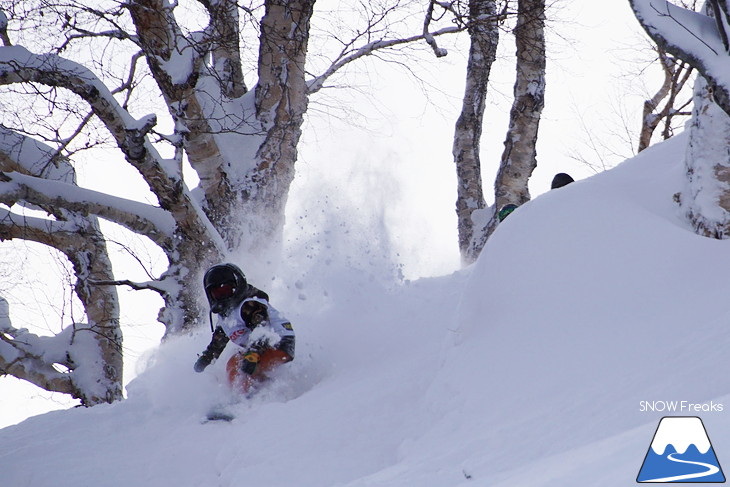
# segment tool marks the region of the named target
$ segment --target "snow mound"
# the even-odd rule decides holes
[[[603,174],[551,191],[516,210],[498,229],[475,266],[453,275],[388,286],[334,269],[318,285],[334,289],[325,308],[302,307],[296,291],[274,303],[295,324],[298,359],[282,368],[276,380],[249,400],[231,396],[223,384],[224,356],[201,374],[194,374],[192,364],[209,339],[207,331],[169,341],[158,349],[143,372],[128,388],[129,399],[117,404],[49,413],[0,430],[2,485],[43,487],[156,485],[165,486],[439,486],[632,486],[663,412],[643,409],[644,401],[727,402],[730,397],[730,377],[725,372],[730,281],[722,270],[730,267],[729,242],[699,238],[686,226],[671,197],[683,187],[683,136],[678,136]],[[720,412],[701,413],[721,463],[730,455],[730,438],[713,432],[728,431],[730,421]],[[200,423],[207,409],[221,405],[237,417],[230,423]]]

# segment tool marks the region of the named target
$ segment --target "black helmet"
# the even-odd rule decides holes
[[[224,312],[239,302],[244,295],[247,287],[247,282],[243,272],[234,264],[226,263],[216,265],[210,268],[206,273],[203,280],[205,291],[210,307],[212,313],[220,313]]]
[[[551,183],[551,189],[555,189],[560,188],[575,181],[569,174],[565,173],[557,173],[554,177]]]

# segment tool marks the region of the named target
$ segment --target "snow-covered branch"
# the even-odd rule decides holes
[[[71,393],[73,388],[68,375],[57,371],[52,367],[53,362],[48,362],[41,358],[45,355],[50,337],[41,337],[31,333],[26,329],[17,329],[12,326],[9,311],[9,304],[4,298],[0,297],[0,375],[10,374],[16,377],[24,379],[48,390],[60,392]],[[59,364],[69,368],[70,364],[65,357],[57,357]]]
[[[156,123],[156,116],[150,115],[138,120],[131,116],[115,99],[107,87],[90,71],[81,65],[52,54],[36,55],[21,47],[0,48],[0,84],[35,82],[68,89],[81,97],[91,106],[94,113],[105,125],[130,163],[138,169],[160,202],[161,207],[175,215],[165,222],[158,211],[151,210],[152,218],[147,218],[149,206],[125,200],[123,206],[115,206],[108,201],[99,201],[99,197],[87,192],[90,200],[85,200],[80,196],[69,202],[82,211],[88,211],[147,235],[159,244],[171,248],[168,236],[172,234],[171,225],[183,223],[202,239],[214,239],[215,235],[210,234],[211,227],[205,216],[192,202],[184,186],[179,168],[165,162],[148,141],[146,135]],[[61,203],[64,199],[64,194],[59,192],[55,196]],[[141,217],[135,216],[134,211],[141,211]],[[133,212],[126,211],[121,208],[133,208]],[[70,188],[76,194],[81,190]]]
[[[23,83],[38,83],[67,89],[78,95],[89,104],[93,112],[104,124],[129,162],[137,168],[160,200],[174,201],[179,199],[179,190],[181,186],[181,174],[173,168],[167,166],[157,152],[147,140],[146,135],[156,123],[156,116],[149,115],[136,120],[118,103],[108,88],[88,69],[76,63],[52,54],[36,55],[21,47],[0,47],[0,84]]]
[[[127,286],[135,290],[151,290],[162,294],[168,292],[168,289],[160,285],[160,281],[135,282],[128,280],[90,280],[89,283],[93,285],[102,286]]]
[[[429,4],[426,15],[424,20],[423,31],[422,33],[427,44],[432,47],[433,50],[436,57],[442,57],[448,54],[446,50],[439,47],[434,36],[430,32],[430,25],[433,20],[433,14],[434,6],[437,2],[432,0]]]
[[[98,348],[93,341],[93,332],[89,327],[82,324],[73,324],[54,336],[41,336],[31,333],[26,329],[18,329],[13,327],[10,319],[8,302],[0,296],[0,375],[10,375],[27,381],[49,391],[69,394],[88,405],[100,402],[104,399],[105,392],[99,383],[95,384],[91,381],[86,380],[88,376],[83,369],[92,368],[99,360]],[[55,366],[60,366],[62,370],[58,370]]]
[[[78,232],[83,229],[74,221],[62,221],[22,215],[0,207],[0,240],[17,239],[24,239],[51,246],[55,248],[64,247],[68,247],[67,239],[72,238],[84,238]]]
[[[715,101],[726,113],[730,114],[730,81],[726,74],[730,56],[727,49],[727,2],[711,2],[708,15],[677,6],[665,0],[629,0],[637,18],[650,37],[663,49],[688,63],[704,77],[712,88]],[[711,18],[715,10],[720,10],[720,19]]]
[[[94,214],[100,217],[119,224],[135,232],[146,236],[163,248],[172,248],[171,237],[174,232],[175,223],[171,216],[162,209],[131,200],[113,196],[61,182],[25,175],[15,172],[0,172],[0,202],[10,205],[22,200],[39,206],[52,206],[86,214]]]
[[[73,184],[75,183],[75,169],[63,158],[58,156],[58,151],[47,145],[32,138],[0,125],[0,170],[7,171],[15,171],[25,174]]]
[[[98,117],[104,121],[110,131],[118,141],[125,141],[124,131],[139,129],[148,123],[145,118],[141,124],[117,103],[110,91],[90,70],[74,62],[53,54],[37,55],[20,46],[0,48],[0,84],[25,83],[34,82],[67,89],[75,93],[89,103]]]

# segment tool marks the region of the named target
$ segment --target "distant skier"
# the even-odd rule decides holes
[[[216,359],[220,356],[230,340],[242,349],[229,359],[226,368],[229,382],[233,388],[245,393],[256,383],[266,379],[266,373],[285,363],[294,360],[295,336],[290,322],[268,303],[269,298],[266,293],[249,284],[240,268],[233,264],[228,263],[212,266],[204,276],[204,286],[211,313],[217,315],[217,323],[210,343],[195,363],[194,368],[195,372],[201,372]]]
[[[554,176],[551,185],[551,189],[555,189],[560,188],[575,181],[571,176],[566,173],[559,173]]]
[[[499,222],[501,222],[510,214],[516,209],[518,208],[518,206],[514,204],[506,204],[499,210],[498,214],[498,218]]]

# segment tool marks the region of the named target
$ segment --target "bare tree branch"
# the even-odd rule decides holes
[[[347,51],[343,51],[325,72],[308,81],[308,92],[310,95],[315,93],[322,89],[327,79],[348,64],[363,57],[371,55],[378,51],[426,39],[426,35],[421,34],[399,39],[381,40],[371,42],[357,49],[353,52]],[[428,35],[434,38],[447,34],[451,34],[463,31],[466,27],[447,27],[431,33]]]

